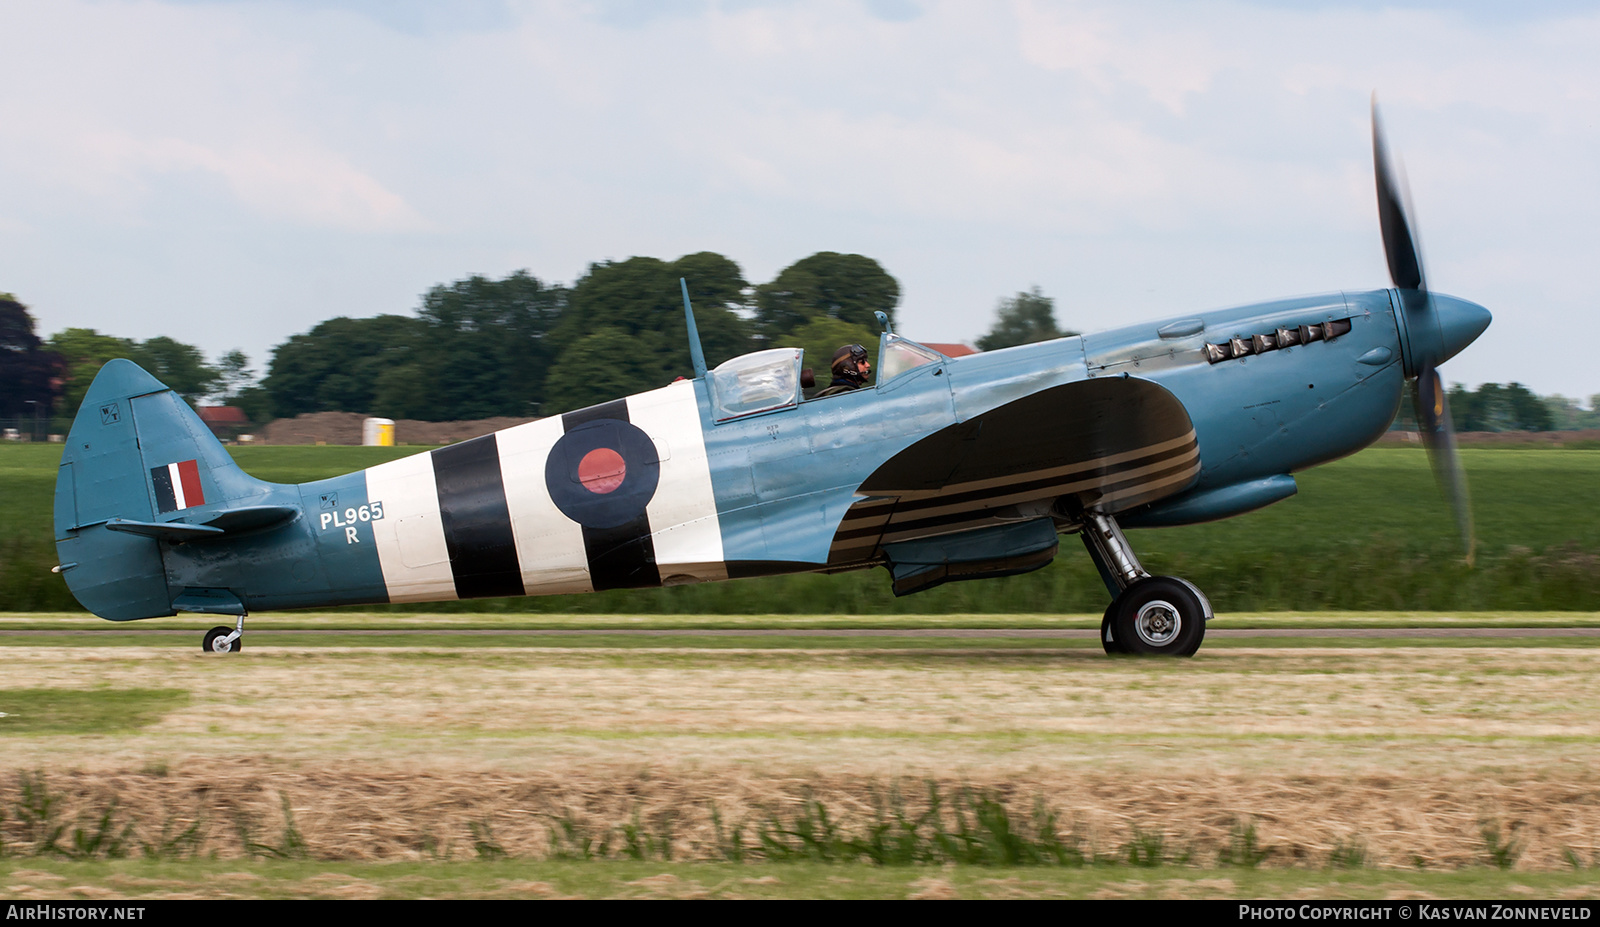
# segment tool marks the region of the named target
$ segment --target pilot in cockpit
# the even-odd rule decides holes
[[[815,398],[820,398],[835,395],[857,389],[865,385],[871,374],[871,364],[866,350],[860,343],[842,346],[834,353],[831,364],[833,378],[829,386],[817,394]]]

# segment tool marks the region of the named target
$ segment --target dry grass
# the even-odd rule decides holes
[[[710,811],[715,806],[725,822],[756,822],[775,812],[787,818],[805,798],[819,800],[851,831],[870,821],[890,782],[814,771],[785,776],[755,770],[601,764],[521,772],[467,768],[401,769],[374,763],[288,764],[265,756],[186,761],[161,775],[131,771],[67,771],[48,775],[49,788],[63,799],[63,820],[92,820],[112,795],[135,828],[130,846],[153,845],[201,820],[200,851],[228,858],[252,855],[242,839],[255,843],[254,855],[286,854],[282,803],[285,797],[310,858],[356,860],[474,858],[487,844],[512,857],[549,856],[551,831],[564,819],[596,837],[610,829],[613,855],[619,850],[618,828],[637,820],[651,835],[671,834],[675,858],[719,858]],[[945,795],[965,786],[995,793],[1024,821],[1036,798],[1044,798],[1088,850],[1119,859],[1136,830],[1165,835],[1168,857],[1213,865],[1243,819],[1255,825],[1268,865],[1327,866],[1336,845],[1358,839],[1368,849],[1370,865],[1450,869],[1489,864],[1482,830],[1489,823],[1520,843],[1519,869],[1567,869],[1569,849],[1587,863],[1594,859],[1600,830],[1600,789],[1589,776],[1516,778],[1431,772],[1402,779],[1381,775],[1167,775],[1136,779],[1104,775],[1071,778],[1036,771],[991,777],[941,777]],[[913,815],[925,807],[922,781],[897,782]],[[17,800],[15,778],[0,786],[0,801]]]
[[[1369,865],[1447,868],[1487,864],[1486,826],[1518,842],[1517,868],[1567,869],[1570,851],[1593,866],[1600,842],[1600,651],[1578,648],[1217,649],[1185,662],[1126,661],[1078,651],[659,650],[528,648],[260,648],[222,659],[171,648],[8,647],[1,688],[122,688],[156,685],[190,691],[190,706],[134,733],[0,737],[0,809],[16,804],[21,772],[43,770],[70,823],[115,799],[137,847],[203,821],[205,852],[245,856],[239,821],[261,847],[284,847],[286,798],[307,855],[327,859],[465,858],[490,846],[517,857],[548,854],[551,826],[564,819],[599,835],[638,820],[650,834],[670,834],[677,855],[715,856],[711,807],[728,823],[788,813],[813,796],[850,830],[872,819],[874,803],[896,784],[915,813],[928,781],[996,793],[1020,820],[1042,799],[1089,849],[1114,854],[1139,832],[1165,834],[1167,851],[1209,866],[1248,821],[1273,865],[1327,866],[1336,846],[1364,845]],[[7,815],[7,844],[21,842],[16,816]]]

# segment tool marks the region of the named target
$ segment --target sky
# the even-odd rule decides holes
[[[991,326],[998,299],[1035,286],[1054,300],[1061,325],[1086,332],[1292,295],[1388,286],[1373,189],[1369,105],[1374,90],[1408,179],[1430,288],[1485,304],[1496,318],[1486,334],[1442,370],[1450,382],[1522,382],[1540,394],[1600,394],[1590,350],[1600,339],[1600,2],[1046,2],[1042,0],[342,0],[6,0],[0,21],[0,286],[30,307],[42,336],[72,325],[139,339],[165,334],[217,354],[239,347],[264,371],[272,347],[330,317],[413,312],[433,285],[525,269],[547,282],[572,283],[594,261],[715,251],[736,260],[754,285],[818,250],[873,256],[902,284],[899,331],[924,341],[973,341]]]

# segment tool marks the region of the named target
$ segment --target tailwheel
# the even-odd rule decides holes
[[[206,632],[203,639],[202,650],[208,653],[228,653],[242,651],[242,634],[235,633],[237,629],[224,626],[217,626]]]
[[[1102,640],[1109,654],[1113,645],[1121,648],[1121,652],[1150,656],[1192,656],[1200,647],[1211,610],[1206,597],[1187,581],[1173,577],[1157,576],[1140,580],[1124,590],[1113,604],[1106,627],[1114,639],[1114,644],[1102,632]]]

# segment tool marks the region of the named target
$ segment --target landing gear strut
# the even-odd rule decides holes
[[[1114,599],[1102,619],[1100,637],[1105,653],[1159,656],[1193,656],[1203,641],[1206,623],[1212,616],[1210,603],[1195,585],[1176,577],[1152,576],[1145,571],[1114,518],[1098,513],[1086,513],[1081,537]]]
[[[207,653],[230,653],[242,650],[242,638],[244,615],[240,614],[235,627],[219,626],[213,628],[204,635],[202,646],[202,650]]]

